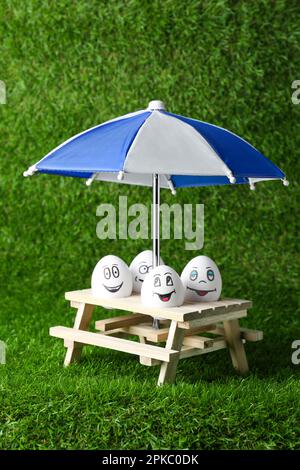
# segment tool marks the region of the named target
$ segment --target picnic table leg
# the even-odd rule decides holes
[[[160,364],[160,361],[156,359],[146,357],[142,356],[139,356],[140,364],[148,366],[152,366]],[[147,338],[143,336],[139,336],[140,343],[145,344],[157,344],[147,340]]]
[[[234,367],[239,373],[243,375],[247,373],[249,369],[246,355],[244,345],[241,338],[241,333],[238,318],[237,319],[224,321],[224,328],[225,338],[229,348],[232,361]]]
[[[80,330],[87,330],[89,326],[90,322],[92,318],[92,314],[94,309],[94,305],[87,304],[83,303],[78,304],[78,308],[73,328]],[[64,366],[68,366],[73,362],[80,360],[83,344],[72,341],[66,342],[65,340],[65,345],[67,346],[67,350],[64,362]]]
[[[139,357],[140,361],[140,364],[146,365],[150,365],[151,361],[151,358],[147,358],[143,356],[141,356]],[[142,336],[139,336],[139,339],[140,343],[145,344],[147,344],[147,340],[146,337]]]
[[[166,344],[166,349],[172,349],[178,351],[178,355],[172,358],[170,362],[163,362],[161,365],[159,377],[158,381],[158,385],[162,385],[166,383],[170,383],[171,384],[175,381],[176,371],[179,359],[181,349],[185,332],[184,330],[178,327],[178,321],[172,320],[169,330],[169,332]]]

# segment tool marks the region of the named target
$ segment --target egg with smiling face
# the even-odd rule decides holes
[[[207,256],[198,256],[191,260],[185,267],[181,275],[182,282],[186,289],[185,300],[194,302],[196,301],[205,302],[216,301],[220,298],[222,287],[222,280],[220,272],[215,262]]]
[[[118,257],[113,255],[107,255],[100,260],[95,267],[92,274],[91,287],[92,285],[92,292],[95,297],[106,298],[119,298],[131,296],[133,283],[132,280],[132,275],[126,263]]]
[[[150,250],[145,250],[137,255],[132,261],[129,268],[132,273],[133,279],[133,291],[140,293],[142,285],[144,281],[145,277],[153,267],[153,252]],[[164,264],[162,258],[160,258],[160,265]]]
[[[165,265],[160,265],[149,272],[145,277],[141,290],[141,300],[144,305],[148,307],[157,307],[161,308],[176,307],[182,305],[184,298],[184,288],[180,278],[176,271],[170,267]]]

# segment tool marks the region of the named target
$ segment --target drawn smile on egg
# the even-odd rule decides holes
[[[103,285],[109,292],[113,293],[118,292],[121,288],[123,284],[123,281],[122,283],[116,286],[106,286],[104,283]]]
[[[168,302],[170,299],[173,293],[177,293],[176,292],[175,288],[174,290],[168,293],[162,294],[161,294],[157,292],[153,292],[153,295],[157,295],[162,302]]]
[[[203,290],[192,288],[188,286],[187,285],[187,289],[188,289],[195,292],[197,294],[202,297],[206,295],[211,292],[215,292],[216,290],[216,288],[211,290]]]

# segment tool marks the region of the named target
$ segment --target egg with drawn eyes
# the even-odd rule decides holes
[[[114,255],[108,255],[99,260],[93,271],[91,283],[92,292],[95,297],[106,298],[119,298],[131,296],[133,286],[132,275],[126,263],[118,257]]]
[[[165,265],[161,265],[149,271],[145,278],[141,290],[141,300],[144,305],[148,307],[156,307],[163,308],[176,307],[182,305],[184,298],[184,288],[180,278],[176,271],[170,267]]]
[[[133,291],[139,293],[141,292],[141,288],[144,281],[145,277],[153,267],[153,252],[150,250],[145,250],[137,255],[132,261],[129,268],[132,273],[133,279]],[[162,258],[160,258],[160,265],[164,264]]]
[[[220,272],[215,262],[207,256],[202,255],[194,258],[186,265],[181,275],[182,282],[186,289],[185,294],[185,300],[195,302],[204,302],[217,301],[220,297],[222,289],[222,280]]]

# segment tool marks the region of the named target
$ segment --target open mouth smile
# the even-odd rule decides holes
[[[188,289],[195,292],[198,295],[202,297],[206,295],[211,292],[215,292],[216,290],[216,288],[211,290],[201,290],[188,287],[186,288]]]
[[[103,283],[103,285],[109,292],[114,293],[119,291],[123,284],[123,282],[117,286],[112,286],[112,287],[104,285]]]
[[[169,293],[161,294],[160,294],[156,292],[153,293],[157,295],[158,295],[159,299],[163,302],[168,302],[170,299],[172,295],[172,294],[176,292],[175,289]]]

